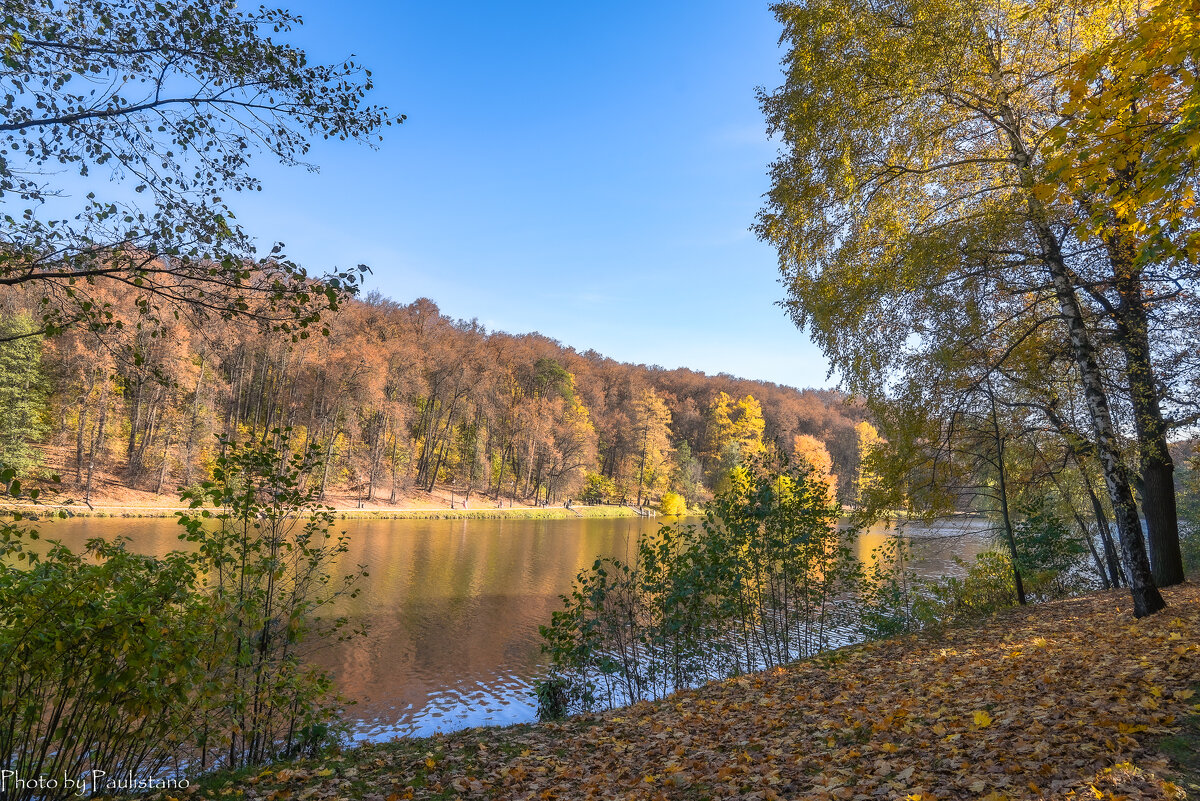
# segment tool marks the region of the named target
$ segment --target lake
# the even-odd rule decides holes
[[[347,599],[339,611],[369,625],[368,637],[324,646],[313,660],[332,670],[344,695],[357,703],[348,710],[354,739],[380,740],[402,735],[423,735],[469,727],[527,722],[536,718],[533,684],[543,671],[538,626],[547,623],[578,572],[602,556],[631,557],[639,536],[660,526],[662,519],[621,518],[553,520],[339,520],[339,527],[351,535],[350,550],[340,565],[349,572],[358,564],[368,565],[369,574],[357,599]],[[78,549],[87,538],[129,536],[133,551],[159,555],[180,547],[174,519],[75,518],[38,523],[43,535]],[[988,545],[976,522],[930,528],[909,527],[915,570],[933,577],[955,572],[954,556],[969,560]],[[888,536],[880,525],[859,539],[858,550],[863,559]]]

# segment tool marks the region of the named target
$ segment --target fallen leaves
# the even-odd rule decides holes
[[[1174,798],[1177,789],[1163,778],[1167,764],[1149,748],[1152,739],[1172,732],[1175,721],[1200,711],[1193,687],[1200,683],[1200,588],[1185,586],[1166,591],[1170,611],[1131,624],[1111,592],[1014,611],[982,626],[866,644],[775,671],[712,684],[665,700],[554,724],[468,731],[429,739],[367,746],[346,753],[341,764],[295,764],[241,785],[247,798],[269,798],[274,784],[308,782],[299,799],[362,798],[372,801],[431,798],[498,799],[846,799],[1057,799]]]

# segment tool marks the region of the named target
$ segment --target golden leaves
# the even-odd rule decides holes
[[[1129,27],[1068,65],[1059,80],[1059,90],[1067,99],[1059,124],[1044,138],[1043,151],[1047,165],[1042,193],[1060,203],[1087,197],[1080,233],[1097,234],[1107,223],[1132,236],[1143,258],[1188,254],[1188,222],[1177,213],[1177,199],[1198,180],[1194,159],[1200,152],[1200,118],[1194,112],[1197,101],[1194,70],[1180,67],[1200,46],[1200,34],[1193,25],[1179,23],[1195,13],[1195,0],[1167,0],[1154,4]]]
[[[1147,739],[1170,732],[1176,718],[1196,713],[1193,687],[1200,679],[1200,647],[1186,634],[1200,629],[1200,587],[1178,587],[1166,591],[1175,620],[1157,614],[1128,626],[1109,593],[1019,610],[980,627],[884,641],[854,648],[841,661],[807,662],[682,693],[663,701],[554,724],[471,731],[423,740],[365,746],[346,755],[360,770],[356,781],[347,770],[285,765],[273,777],[311,783],[297,798],[348,797],[362,784],[382,801],[460,796],[467,799],[668,799],[673,798],[916,799],[1166,798],[1168,789]],[[270,795],[270,776],[252,789],[259,799]]]

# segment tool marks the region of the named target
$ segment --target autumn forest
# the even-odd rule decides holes
[[[545,7],[362,2],[300,10],[201,0],[12,0],[0,16],[0,771],[0,801],[51,801],[155,791],[153,798],[394,801],[418,798],[1043,799],[1183,799],[1200,792],[1200,295],[1200,1],[807,0],[758,6],[698,2],[679,15],[650,4]],[[329,45],[383,62],[377,73],[353,56],[325,62]]]
[[[617,363],[591,351],[582,354],[541,336],[488,332],[473,322],[450,320],[427,298],[403,306],[375,294],[349,302],[327,321],[329,335],[294,340],[248,320],[139,325],[138,309],[112,298],[120,328],[104,338],[76,329],[34,346],[18,341],[0,349],[26,348],[25,366],[6,375],[24,383],[30,404],[40,404],[37,439],[53,457],[14,447],[5,454],[9,462],[45,460],[63,478],[63,490],[93,501],[101,472],[132,486],[167,495],[207,477],[220,439],[247,440],[286,426],[301,443],[317,443],[325,457],[316,481],[322,494],[371,504],[396,503],[413,492],[453,487],[469,502],[474,495],[527,502],[656,503],[670,490],[696,505],[739,460],[772,448],[791,454],[798,436],[816,437],[826,446],[843,497],[852,498],[864,410],[835,391],[805,391],[737,378]],[[7,325],[31,317],[8,296]]]

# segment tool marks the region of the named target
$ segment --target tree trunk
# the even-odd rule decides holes
[[[190,419],[185,434],[185,448],[184,452],[182,484],[190,487],[192,474],[195,442],[195,434],[199,424],[200,404],[201,391],[204,373],[205,353],[202,347],[199,356],[200,361],[197,379],[193,394],[193,401]]]
[[[158,482],[156,490],[156,494],[161,495],[164,487],[166,477],[168,470],[169,454],[172,441],[172,435],[168,433],[164,447]]]
[[[1035,184],[1032,159],[1022,136],[1020,121],[1008,101],[1007,92],[997,63],[996,89],[1000,99],[998,106],[1011,147],[1011,154],[1026,197],[1028,220],[1041,248],[1041,259],[1049,271],[1080,378],[1096,438],[1097,454],[1100,460],[1117,524],[1128,575],[1135,617],[1140,618],[1166,608],[1165,601],[1154,583],[1126,467],[1121,458],[1111,414],[1094,349],[1086,327],[1071,275],[1045,208],[1033,191]]]
[[[1106,590],[1112,586],[1108,571],[1096,548],[1084,519],[1078,512],[1073,509],[1072,511],[1076,522],[1092,556],[1099,576],[1102,582],[1102,588]]]
[[[140,426],[142,390],[143,381],[139,377],[134,383],[129,411],[129,430],[127,448],[127,458],[130,470],[132,471],[136,446],[137,433]]]
[[[336,417],[336,409],[332,423],[331,421],[326,451],[323,467],[323,471],[319,499],[324,501],[326,494],[327,484],[334,445],[337,434]]]
[[[991,405],[991,419],[996,447],[997,459],[996,464],[999,481],[1000,504],[1002,521],[1010,554],[1011,565],[1015,589],[1019,605],[1024,606],[1027,602],[1019,565],[1019,555],[1010,515],[1007,490],[1006,471],[1004,461],[1004,441],[998,426],[995,397],[989,380],[986,391]]]
[[[1085,473],[1084,480],[1098,528],[1098,532],[1105,552],[1105,556],[1113,586],[1120,587],[1124,583],[1128,583],[1121,565],[1116,546],[1112,538],[1110,525],[1100,500],[1095,493],[1091,484]]]
[[[389,503],[393,504],[397,502],[397,474],[396,465],[399,434],[398,430],[392,433],[392,445],[390,457],[391,479],[391,491]]]
[[[1069,453],[1076,464],[1090,501],[1108,566],[1108,572],[1115,587],[1121,586],[1123,574],[1115,545],[1112,540],[1109,522],[1099,499],[1096,494],[1089,476],[1085,458],[1096,456],[1096,447],[1069,426],[1058,412],[1056,406],[1058,400],[1052,399],[1049,404],[1042,407],[1049,420],[1063,439]]]
[[[1141,526],[1125,466],[1121,459],[1098,364],[1082,316],[1082,312],[1056,242],[1047,224],[1043,229],[1050,242],[1043,241],[1043,246],[1050,245],[1047,261],[1063,316],[1067,325],[1086,400],[1096,434],[1097,449],[1116,520],[1130,585],[1135,617],[1140,618],[1165,608],[1166,604],[1155,584],[1144,544]]]
[[[86,399],[86,394],[81,394],[78,407],[77,435],[76,440],[75,469],[75,484],[79,486],[82,482],[82,473],[84,446],[84,433],[86,425],[87,410]]]
[[[107,407],[107,391],[108,385],[106,379],[102,389],[100,400],[100,412],[95,434],[92,439],[86,477],[84,499],[90,508],[92,481],[97,453],[104,441]]]
[[[1117,219],[1114,230],[1104,237],[1114,276],[1114,285],[1120,299],[1116,314],[1115,338],[1124,354],[1140,454],[1140,469],[1142,480],[1142,510],[1146,520],[1149,554],[1155,582],[1159,587],[1177,584],[1185,580],[1179,538],[1174,480],[1174,465],[1167,446],[1167,426],[1161,411],[1149,341],[1149,321],[1144,302],[1139,270],[1136,266],[1136,247],[1131,238],[1121,233],[1128,221]]]

